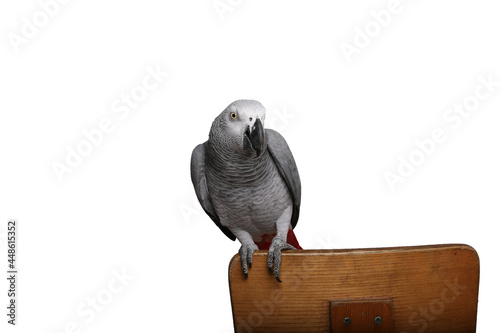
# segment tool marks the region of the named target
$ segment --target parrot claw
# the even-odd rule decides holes
[[[281,251],[288,250],[296,250],[296,248],[289,244],[279,236],[274,237],[268,253],[268,267],[271,272],[274,272],[275,277],[278,282],[281,283],[280,276],[281,255]],[[274,263],[274,268],[273,266]]]
[[[246,244],[242,244],[239,251],[241,259],[242,269],[245,278],[248,278],[248,269],[251,268],[253,258],[253,254],[255,250],[259,250],[256,244],[252,243],[244,243]]]

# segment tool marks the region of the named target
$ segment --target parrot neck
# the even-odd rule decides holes
[[[232,183],[253,181],[257,179],[262,179],[263,177],[269,170],[268,165],[271,161],[268,150],[264,149],[259,157],[254,153],[252,154],[239,151],[240,152],[234,152],[222,151],[217,147],[209,142],[207,152],[208,155],[207,164],[208,169],[221,181],[227,180]]]

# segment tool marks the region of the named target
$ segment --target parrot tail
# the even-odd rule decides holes
[[[277,234],[267,234],[262,236],[262,240],[254,243],[258,246],[259,250],[269,250],[270,246],[271,246],[272,240],[276,235]],[[297,239],[292,229],[291,228],[288,232],[287,237],[287,243],[293,246],[297,249],[299,250],[303,250],[303,249],[299,244]]]

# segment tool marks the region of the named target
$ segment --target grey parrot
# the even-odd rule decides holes
[[[234,241],[237,237],[241,244],[240,252],[243,274],[248,278],[248,270],[251,266],[253,253],[256,249],[269,250],[267,261],[268,266],[280,283],[281,250],[301,249],[293,232],[298,220],[301,200],[301,183],[297,167],[291,151],[284,138],[276,131],[264,128],[266,111],[260,102],[253,100],[237,100],[229,105],[212,123],[208,141],[196,146],[192,153],[191,162],[191,177],[197,197],[203,209],[225,235]]]

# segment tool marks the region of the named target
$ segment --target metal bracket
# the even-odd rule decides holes
[[[386,299],[365,299],[343,300],[330,300],[330,332],[335,333],[373,333],[393,333],[393,300],[388,298]]]

